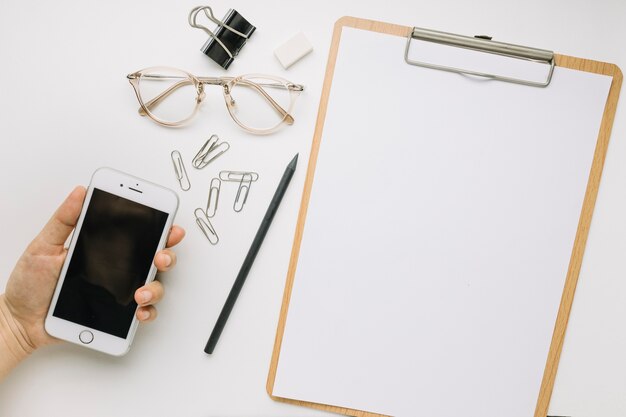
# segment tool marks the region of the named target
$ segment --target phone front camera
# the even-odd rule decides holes
[[[123,184],[120,184],[120,187],[123,187]]]

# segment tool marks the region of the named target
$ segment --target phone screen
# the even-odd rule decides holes
[[[134,292],[144,284],[149,272],[168,217],[167,213],[95,188],[88,206],[53,314],[57,317],[122,338],[127,337],[137,305],[134,299]]]

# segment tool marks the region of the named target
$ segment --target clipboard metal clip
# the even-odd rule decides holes
[[[481,77],[513,83],[538,87],[547,87],[551,81],[555,65],[554,53],[552,51],[493,41],[487,36],[481,36],[471,37],[415,27],[408,36],[404,57],[406,63],[411,65]],[[495,54],[518,59],[551,65],[544,81],[534,81],[459,68],[441,65],[410,59],[408,55],[411,43],[413,39],[489,53]]]

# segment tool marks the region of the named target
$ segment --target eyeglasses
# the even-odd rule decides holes
[[[232,77],[198,77],[179,69],[164,67],[152,67],[129,74],[127,77],[134,90],[140,105],[139,114],[150,118],[161,125],[175,127],[185,124],[195,116],[205,96],[204,89],[206,85],[217,85],[222,87],[227,109],[233,120],[243,129],[254,134],[266,134],[274,132],[285,124],[292,125],[295,120],[291,114],[296,99],[304,87],[281,78],[272,76],[255,74]]]

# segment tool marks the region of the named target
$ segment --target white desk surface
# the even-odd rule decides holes
[[[41,350],[23,364],[0,386],[0,416],[79,415],[200,416],[321,416],[325,413],[274,402],[265,394],[266,381],[333,24],[338,17],[349,15],[466,34],[489,34],[498,40],[550,49],[559,53],[610,62],[626,69],[625,30],[626,4],[622,0],[532,2],[460,1],[316,2],[246,1],[212,3],[218,18],[232,6],[258,28],[227,74],[264,73],[279,75],[308,87],[297,103],[294,125],[268,137],[253,137],[238,129],[228,116],[219,89],[206,91],[210,98],[193,124],[181,129],[168,129],[138,117],[136,98],[124,75],[152,65],[176,66],[202,76],[225,73],[199,51],[207,35],[186,25],[187,13],[197,2],[149,1],[88,3],[64,1],[33,3],[3,0],[0,4],[0,39],[2,88],[0,95],[0,188],[3,192],[0,207],[0,289],[4,285],[19,255],[74,185],[87,183],[96,167],[109,165],[173,188],[177,187],[169,154],[177,148],[188,161],[210,134],[216,133],[232,144],[229,152],[201,172],[188,167],[193,190],[179,193],[182,202],[176,222],[187,229],[187,237],[178,248],[179,264],[174,271],[161,277],[167,289],[157,322],[141,328],[129,355],[117,359],[67,344]],[[626,412],[626,217],[626,109],[619,106],[549,413],[572,416],[623,416]],[[286,163],[299,151],[299,167],[213,356],[204,355],[203,348]],[[262,178],[252,188],[248,203],[241,214],[231,212],[235,189],[225,187],[215,224],[222,240],[216,248],[208,244],[193,221],[193,209],[205,204],[209,180],[221,169],[257,170]],[[285,71],[272,55],[274,48],[301,30],[314,45],[314,52]]]

